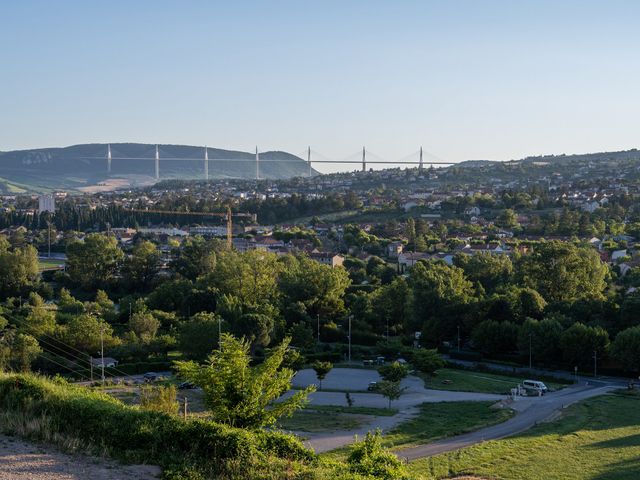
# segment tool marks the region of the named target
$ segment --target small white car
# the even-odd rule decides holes
[[[548,388],[543,382],[534,380],[526,380],[522,382],[522,386],[527,392],[531,392],[538,395],[544,395],[548,392]]]

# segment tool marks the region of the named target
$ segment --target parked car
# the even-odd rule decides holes
[[[186,381],[184,382],[183,382],[178,385],[178,389],[182,390],[187,389],[193,389],[197,387],[192,383],[187,381]]]
[[[378,388],[378,382],[374,381],[370,382],[367,388],[368,391],[376,391]]]
[[[144,374],[143,377],[146,381],[153,381],[157,379],[158,375],[157,373],[153,372],[148,372]]]
[[[528,393],[531,392],[538,395],[544,395],[548,392],[548,388],[543,382],[534,380],[526,380],[522,382],[522,386]]]

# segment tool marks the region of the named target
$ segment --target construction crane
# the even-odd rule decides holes
[[[233,213],[231,209],[231,205],[227,203],[226,212],[189,212],[165,210],[143,209],[125,209],[129,212],[140,213],[147,213],[174,215],[184,215],[206,217],[208,216],[226,218],[226,240],[227,246],[230,250],[233,245],[232,238],[233,240],[233,222],[232,220],[233,216],[244,218],[248,218],[255,222],[257,219],[257,215],[252,213],[247,213],[239,212]]]

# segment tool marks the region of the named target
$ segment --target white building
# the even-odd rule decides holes
[[[38,213],[48,212],[55,213],[55,197],[50,194],[46,194],[38,196],[38,205],[39,203]]]

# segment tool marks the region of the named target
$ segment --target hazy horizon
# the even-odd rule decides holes
[[[300,156],[308,146],[330,158],[343,158],[360,150],[362,146],[386,159],[399,159],[422,147],[445,161],[508,160],[544,154],[581,153],[632,149],[638,147],[635,123],[640,104],[636,86],[640,75],[640,33],[635,25],[640,3],[629,1],[520,1],[396,2],[362,1],[310,4],[291,1],[257,2],[112,2],[94,5],[72,0],[55,4],[39,0],[0,5],[4,23],[0,38],[7,47],[0,55],[4,75],[0,98],[0,151],[73,145],[84,143],[129,142],[201,145],[240,151],[281,150]],[[323,165],[321,171],[338,169]]]

